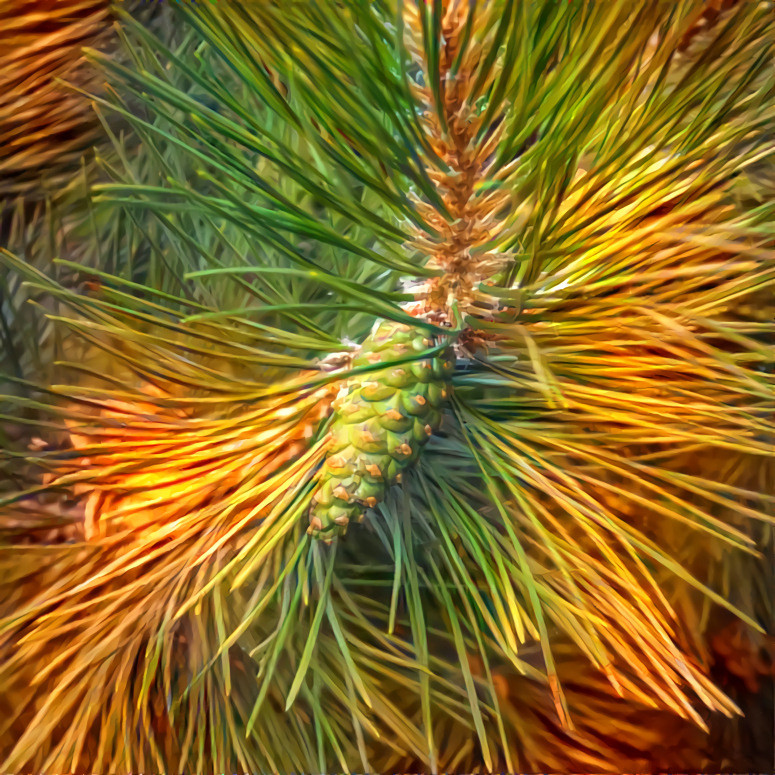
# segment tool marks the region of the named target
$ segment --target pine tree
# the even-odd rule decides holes
[[[0,516],[0,696],[0,749],[6,771],[265,771],[617,769],[620,753],[602,743],[611,713],[630,725],[631,745],[645,751],[654,739],[627,715],[634,707],[671,714],[689,739],[738,708],[708,675],[707,619],[724,610],[755,632],[771,628],[771,590],[757,588],[760,572],[736,573],[771,547],[775,253],[772,240],[775,17],[771,2],[732,3],[698,42],[694,36],[706,4],[695,0],[626,2],[318,0],[300,3],[180,4],[175,35],[163,39],[126,14],[121,17],[128,59],[91,52],[112,88],[94,103],[130,126],[137,144],[112,133],[113,151],[100,159],[107,181],[92,185],[77,235],[78,261],[62,254],[50,268],[30,259],[39,246],[1,260],[62,339],[52,378],[37,379],[30,364],[8,374],[1,419],[31,427],[27,446],[8,437]]]

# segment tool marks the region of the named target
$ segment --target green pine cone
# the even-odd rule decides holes
[[[332,426],[332,440],[310,514],[310,534],[326,538],[344,533],[351,520],[359,521],[367,508],[376,506],[385,496],[388,487],[400,481],[402,472],[418,458],[421,449],[440,425],[442,405],[447,395],[447,382],[453,367],[451,349],[431,358],[423,358],[351,377],[346,386],[346,393],[334,403],[335,414]],[[413,353],[420,354],[433,346],[433,341],[420,329],[390,321],[383,321],[367,339],[352,364],[354,368],[405,358]]]

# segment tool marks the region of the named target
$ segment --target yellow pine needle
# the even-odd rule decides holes
[[[97,124],[87,98],[71,90],[63,81],[74,80],[80,84],[95,83],[94,74],[89,72],[81,53],[82,45],[103,43],[110,32],[109,4],[104,0],[64,0],[60,2],[24,0],[9,0],[0,7],[0,146],[5,150],[2,165],[3,182],[0,195],[35,193],[40,184],[40,176],[45,173],[47,181],[77,169],[79,158],[97,136]]]
[[[171,522],[179,523],[181,529],[194,522],[206,504],[224,496],[227,490],[235,490],[230,505],[241,502],[240,490],[251,480],[256,484],[265,481],[302,451],[321,417],[327,413],[334,387],[299,394],[289,404],[282,398],[267,401],[268,406],[225,419],[189,418],[180,410],[166,411],[159,404],[105,400],[97,416],[77,426],[69,419],[71,442],[84,456],[76,462],[80,483],[75,485],[75,493],[88,493],[85,504],[88,530],[93,537],[99,520],[104,528],[109,524],[132,526],[139,531],[156,529],[168,534]],[[52,485],[57,486],[69,481],[67,473],[53,478]],[[155,393],[157,401],[166,397],[157,390],[145,389],[146,394]]]

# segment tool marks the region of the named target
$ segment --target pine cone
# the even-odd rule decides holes
[[[362,518],[366,508],[375,506],[384,499],[387,487],[399,481],[404,470],[417,459],[420,449],[440,426],[442,406],[447,394],[445,385],[452,368],[451,353],[446,351],[438,357],[421,359],[384,369],[359,374],[348,381],[334,405],[335,414],[331,432],[332,440],[310,516],[310,532],[317,536],[344,533],[350,521]],[[403,359],[412,352],[419,354],[432,347],[433,342],[418,329],[386,320],[377,326],[353,361],[354,368]]]

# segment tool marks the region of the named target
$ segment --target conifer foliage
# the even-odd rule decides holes
[[[610,769],[616,755],[592,741],[618,704],[663,710],[702,730],[709,714],[735,715],[737,707],[708,677],[703,617],[712,608],[728,611],[753,631],[769,627],[766,594],[744,573],[733,598],[721,580],[730,567],[751,567],[765,548],[773,518],[774,347],[773,154],[775,13],[771,2],[732,3],[689,57],[687,43],[705,8],[703,1],[311,0],[304,2],[178,4],[175,36],[162,39],[126,14],[120,17],[127,58],[90,53],[111,88],[95,104],[131,127],[136,143],[115,134],[78,226],[79,261],[60,253],[49,272],[22,254],[2,253],[3,268],[60,335],[55,379],[40,381],[33,367],[7,374],[2,419],[30,426],[27,440],[6,438],[0,508],[0,752],[6,771],[378,771],[414,761],[433,771],[519,769],[571,766]],[[518,699],[507,683],[531,687]]]

